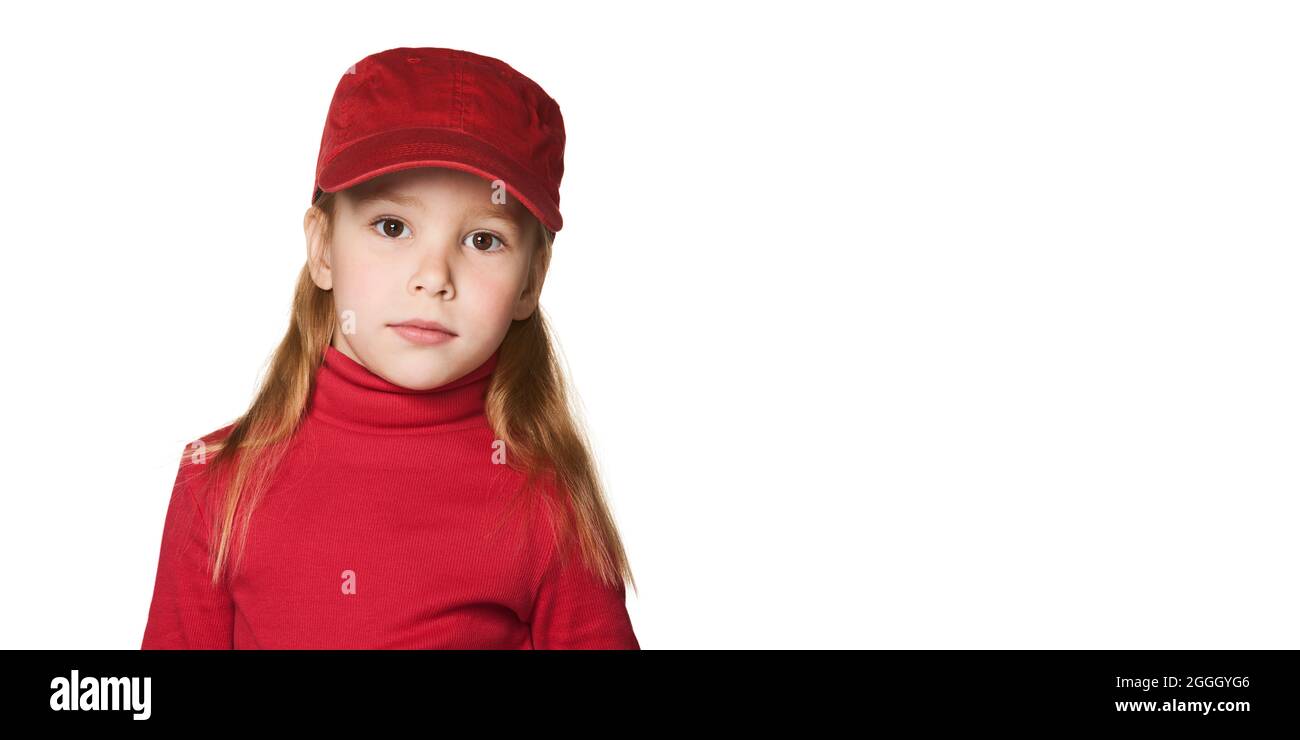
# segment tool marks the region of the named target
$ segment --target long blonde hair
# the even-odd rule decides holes
[[[485,413],[496,436],[506,444],[508,465],[525,474],[525,492],[539,479],[547,479],[558,499],[538,498],[551,511],[552,535],[561,558],[574,550],[601,581],[612,586],[626,579],[636,588],[628,560],[606,500],[591,447],[571,407],[565,377],[554,352],[547,324],[539,304],[530,317],[513,322],[503,341],[486,396]],[[250,408],[230,425],[202,440],[202,455],[186,455],[181,463],[203,463],[199,476],[213,495],[209,563],[214,587],[240,566],[252,513],[307,411],[316,374],[335,331],[337,318],[332,292],[320,289],[312,279],[308,263],[302,267],[295,290],[289,327],[273,356]],[[336,210],[335,193],[326,193],[312,205],[323,213],[323,240],[330,242]],[[548,259],[556,234],[537,222],[539,258]],[[236,553],[234,567],[229,567],[232,551]],[[239,537],[234,536],[238,517]]]

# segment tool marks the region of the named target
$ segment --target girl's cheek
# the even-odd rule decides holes
[[[512,280],[495,282],[490,288],[488,301],[491,305],[491,311],[494,315],[507,316],[512,313],[516,301],[523,288],[521,284]]]
[[[384,303],[390,299],[394,291],[401,288],[400,283],[396,288],[388,282],[387,273],[363,262],[354,262],[346,265],[335,273],[334,295],[340,311],[350,309],[359,320],[364,316],[383,315],[385,310]]]
[[[387,265],[373,261],[359,260],[349,266],[349,283],[355,288],[354,293],[361,293],[365,295],[378,296],[386,295],[396,288],[400,289],[404,284],[404,280],[391,265]]]

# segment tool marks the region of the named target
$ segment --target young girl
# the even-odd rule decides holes
[[[558,206],[565,137],[559,106],[535,83],[497,59],[447,48],[397,48],[368,56],[342,74],[327,116],[305,228],[308,258],[299,278],[288,328],[252,406],[237,420],[189,445],[181,459],[165,521],[154,591],[142,648],[640,648],[625,607],[625,578],[635,585],[586,440],[571,414],[562,375],[538,303],[555,234],[563,226]]]

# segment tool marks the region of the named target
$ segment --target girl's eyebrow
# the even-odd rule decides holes
[[[422,202],[419,198],[412,196],[407,196],[389,191],[379,191],[357,198],[356,203],[359,206],[379,202],[388,202],[418,210],[423,210],[424,206]]]
[[[484,208],[480,208],[473,211],[469,214],[471,219],[492,219],[499,220],[514,225],[518,225],[517,220],[508,212],[503,209]]]

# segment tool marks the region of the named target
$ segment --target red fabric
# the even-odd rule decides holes
[[[506,508],[523,477],[492,457],[499,449],[484,413],[484,397],[498,354],[462,378],[430,391],[413,391],[390,383],[331,346],[318,373],[308,413],[253,515],[242,567],[226,586],[211,587],[207,559],[214,494],[198,484],[204,466],[183,464],[195,449],[187,446],[167,509],[154,590],[141,648],[230,649],[261,648],[640,649],[625,606],[626,587],[604,585],[576,556],[562,560],[551,533],[548,507]],[[230,430],[226,427],[203,437],[208,443]]]

